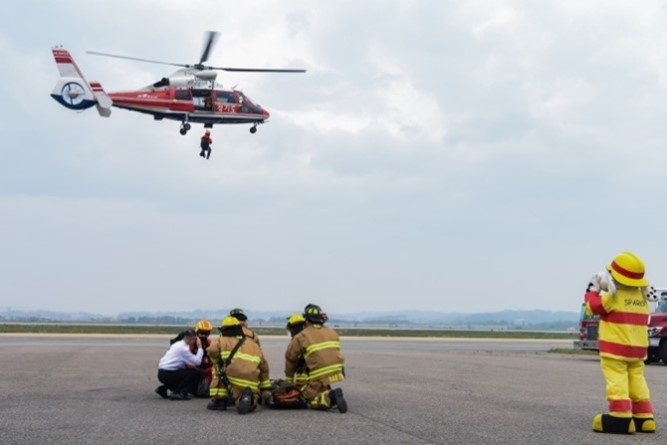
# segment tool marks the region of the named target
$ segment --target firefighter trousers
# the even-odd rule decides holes
[[[332,408],[331,400],[329,394],[331,388],[331,384],[342,381],[344,377],[342,373],[337,373],[322,378],[309,380],[301,388],[301,393],[304,398],[312,409],[326,410]]]

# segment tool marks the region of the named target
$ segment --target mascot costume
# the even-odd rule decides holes
[[[601,370],[605,379],[609,413],[596,415],[593,420],[593,430],[597,432],[628,434],[638,432],[653,433],[656,429],[649,389],[644,374],[644,361],[646,357],[648,344],[647,330],[650,311],[647,299],[648,291],[648,281],[645,277],[645,266],[640,258],[629,252],[622,252],[606,267],[606,271],[593,276],[588,286],[585,297],[586,313],[600,315],[598,338]]]

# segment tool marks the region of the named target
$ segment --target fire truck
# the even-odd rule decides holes
[[[667,365],[667,288],[651,288],[651,295],[649,300],[649,304],[651,308],[651,314],[649,320],[648,334],[649,342],[646,363],[658,362],[661,361]],[[579,332],[579,340],[573,342],[574,348],[578,349],[598,351],[598,338],[599,316],[595,315],[589,317],[585,312],[585,304],[582,304],[580,315]]]

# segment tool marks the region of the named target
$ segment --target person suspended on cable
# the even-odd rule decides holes
[[[211,144],[213,143],[212,139],[210,135],[211,131],[207,129],[204,134],[201,138],[200,147],[201,149],[200,156],[209,159],[211,152]]]

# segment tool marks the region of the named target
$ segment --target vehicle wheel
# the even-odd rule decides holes
[[[659,359],[665,364],[667,364],[667,337],[663,337],[660,344],[658,354],[657,353]]]
[[[182,127],[179,131],[181,135],[186,135],[187,131],[187,129],[183,128]]]
[[[249,131],[250,131],[251,134],[255,134],[257,130],[257,128],[253,126],[254,127],[251,127]]]
[[[191,129],[191,125],[189,123],[185,123],[187,124],[184,124],[184,129],[185,127],[186,132]]]

